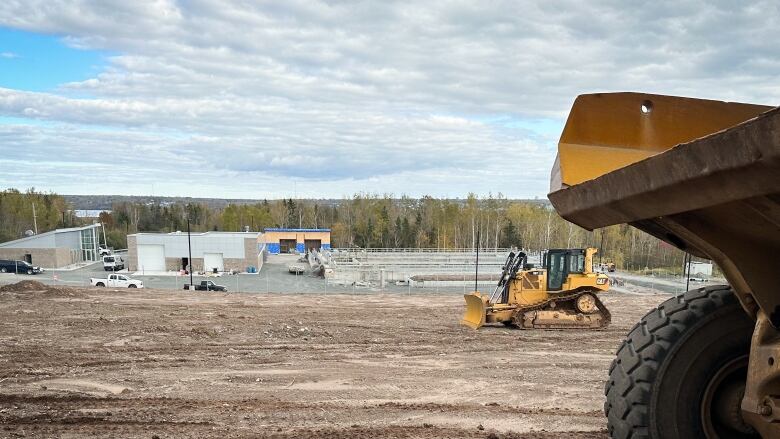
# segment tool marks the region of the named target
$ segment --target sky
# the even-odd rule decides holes
[[[773,105],[780,104],[779,2],[685,1],[425,1],[344,1],[106,0],[102,1],[4,0],[0,4],[0,188],[29,188],[66,194],[103,194],[246,198],[338,198],[362,193],[462,198],[471,193],[519,198],[546,197],[557,142],[573,99],[581,93],[634,91]]]

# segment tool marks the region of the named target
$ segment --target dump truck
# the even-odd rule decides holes
[[[599,329],[610,325],[611,315],[596,294],[609,290],[608,276],[593,271],[593,255],[598,251],[594,248],[581,249],[550,249],[545,253],[543,267],[537,268],[527,263],[525,252],[510,253],[503,267],[503,271],[492,294],[488,295],[476,291],[465,295],[466,309],[460,324],[476,329],[490,323],[500,323],[526,329]]]
[[[700,287],[665,301],[644,315],[618,348],[607,377],[605,411],[611,438],[780,438],[780,288],[777,275],[780,250],[780,108],[757,105],[635,93],[609,93],[578,96],[573,105],[558,145],[558,155],[551,174],[551,193],[547,196],[562,218],[589,230],[627,223],[695,256],[711,259],[719,266],[729,284]]]

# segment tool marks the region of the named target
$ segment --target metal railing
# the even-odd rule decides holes
[[[371,248],[349,247],[347,248],[337,248],[331,249],[331,253],[352,252],[375,253],[475,253],[477,248]],[[507,253],[513,249],[510,248],[498,248],[492,247],[486,248],[480,247],[480,253]]]

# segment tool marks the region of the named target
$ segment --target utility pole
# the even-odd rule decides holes
[[[32,207],[34,224],[34,230],[36,235],[38,234],[37,221],[36,211],[35,207],[35,203],[32,203]]]
[[[189,259],[188,259],[190,279],[190,289],[193,285],[193,281],[192,266],[193,268],[192,259],[191,247],[190,226],[190,220],[188,216],[187,221],[187,227],[188,245],[188,249]]]
[[[477,242],[476,253],[475,274],[475,287],[474,291],[478,293],[478,280],[479,258],[480,236],[480,232],[481,231],[477,230],[477,238],[476,236]]]
[[[108,246],[106,236],[105,227],[103,223],[102,222],[100,223],[103,234],[104,242],[104,246],[105,244],[106,249],[108,249]]]

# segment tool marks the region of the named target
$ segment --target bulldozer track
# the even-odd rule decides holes
[[[611,322],[611,314],[598,296],[598,289],[584,287],[571,292],[555,296],[537,304],[523,307],[516,308],[513,313],[513,321],[517,327],[523,326],[516,323],[522,319],[522,315],[528,312],[547,309],[551,303],[559,303],[574,300],[579,296],[586,293],[592,294],[594,298],[599,311],[603,315],[602,323],[599,327],[590,329],[604,329],[608,327]],[[545,326],[545,329],[572,329],[572,325],[561,325],[559,326]]]

